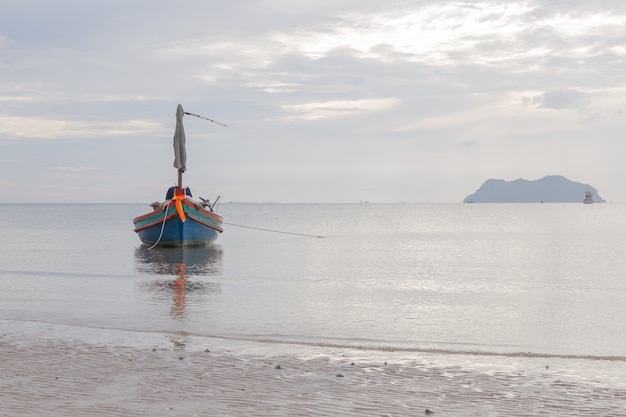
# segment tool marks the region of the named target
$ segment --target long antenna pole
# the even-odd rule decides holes
[[[187,112],[186,112],[183,114],[194,116],[203,119],[207,120],[214,123],[222,126],[227,127],[227,125],[223,123],[216,121],[212,119],[201,116],[193,113]]]

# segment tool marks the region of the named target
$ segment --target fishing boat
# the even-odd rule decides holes
[[[224,126],[222,123],[191,113],[185,112],[179,103],[176,114],[176,125],[173,141],[175,157],[174,166],[178,171],[178,183],[167,190],[164,201],[151,203],[152,211],[137,217],[133,219],[134,229],[142,243],[155,247],[183,247],[209,245],[215,241],[222,232],[223,218],[216,213],[216,205],[219,201],[219,195],[213,203],[199,196],[200,201],[193,200],[190,188],[183,186],[183,174],[186,170],[186,140],[182,120],[184,115],[196,116]]]
[[[593,192],[591,191],[586,191],[585,193],[585,197],[583,201],[584,204],[592,204],[594,203],[593,196]]]

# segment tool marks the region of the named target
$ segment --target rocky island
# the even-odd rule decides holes
[[[552,175],[536,180],[517,179],[512,181],[507,181],[500,179],[490,179],[484,182],[476,192],[467,196],[462,202],[467,203],[506,203],[529,202],[550,202],[554,203],[571,202],[581,203],[585,198],[586,194],[590,192],[594,202],[606,202],[600,196],[595,188],[590,185],[572,181],[562,176]]]

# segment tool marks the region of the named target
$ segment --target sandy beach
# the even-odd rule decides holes
[[[333,356],[323,353],[315,357],[277,356],[261,356],[221,349],[189,349],[184,337],[163,336],[163,344],[144,348],[79,342],[41,337],[29,340],[15,340],[13,335],[0,335],[1,372],[0,407],[2,416],[348,416],[415,416],[424,415],[447,416],[517,416],[540,415],[585,416],[589,415],[620,416],[626,409],[626,390],[609,389],[590,384],[574,384],[549,375],[548,369],[545,376],[470,372],[459,367],[439,367],[425,362],[363,361],[344,355]]]

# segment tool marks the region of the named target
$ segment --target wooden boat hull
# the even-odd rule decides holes
[[[170,201],[166,207],[158,209],[133,219],[136,233],[144,244],[165,247],[184,247],[208,245],[215,241],[223,230],[222,226],[223,220],[221,216],[200,207],[186,198],[182,203],[182,208],[186,218],[184,222],[180,218],[174,201]]]

